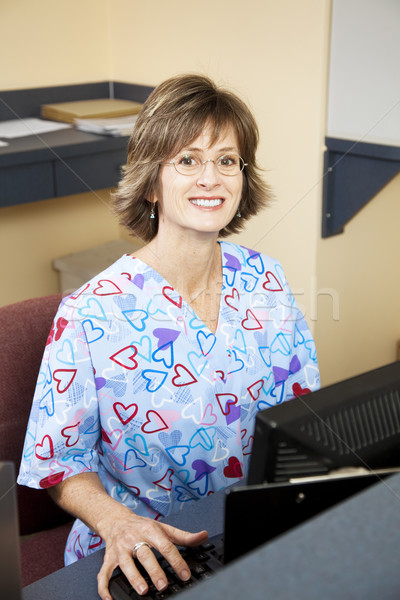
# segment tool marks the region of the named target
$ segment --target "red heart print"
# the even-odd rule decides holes
[[[237,396],[235,394],[227,393],[222,393],[220,394],[216,394],[216,397],[219,405],[222,412],[225,416],[229,415],[232,406],[237,404],[238,400]]]
[[[172,468],[168,468],[168,469],[162,478],[158,480],[153,482],[155,484],[167,491],[171,491],[172,489],[173,482],[172,481],[172,475],[174,474],[174,470]]]
[[[247,445],[244,446],[242,450],[243,451],[243,455],[251,455],[253,443],[254,437],[250,435]]]
[[[138,410],[138,406],[134,403],[127,406],[120,402],[114,402],[113,407],[114,411],[123,425],[125,425],[131,421],[136,415]]]
[[[293,384],[292,389],[294,396],[296,397],[300,396],[305,395],[311,392],[311,390],[307,388],[302,388],[300,384],[297,382]]]
[[[68,320],[62,317],[60,317],[57,321],[56,326],[55,339],[57,342],[60,338],[64,330],[68,324]]]
[[[77,370],[75,369],[59,369],[53,372],[53,378],[57,383],[57,390],[59,394],[65,393],[72,383],[75,377]]]
[[[102,440],[106,443],[111,444],[112,442],[107,432],[102,428],[101,430],[101,434]],[[115,408],[114,409],[115,411]]]
[[[60,338],[65,328],[68,324],[68,321],[62,317],[61,317],[56,321],[57,322],[53,321],[46,343],[46,346],[50,344],[53,340],[53,336],[57,342]]]
[[[211,426],[215,424],[217,420],[217,416],[213,411],[212,405],[208,403],[205,410],[201,420],[201,425]]]
[[[192,374],[185,366],[181,364],[177,364],[174,368],[176,374],[172,380],[172,384],[177,387],[183,386],[190,385],[196,382],[197,380]]]
[[[230,457],[228,461],[228,465],[224,468],[224,475],[228,478],[242,478],[243,474],[241,464],[237,457],[232,456],[234,457]]]
[[[109,358],[119,365],[129,370],[133,370],[137,368],[138,364],[134,358],[137,353],[137,348],[131,344],[118,351]]]
[[[275,292],[279,291],[283,291],[282,285],[281,284],[277,278],[271,271],[267,271],[265,274],[266,280],[263,284],[263,288],[268,291]]]
[[[146,412],[147,421],[142,425],[141,430],[145,433],[154,433],[168,429],[168,425],[157,412],[153,410],[150,410]]]
[[[46,489],[55,485],[59,483],[63,480],[64,472],[65,471],[60,471],[62,472],[53,473],[50,475],[40,480],[39,484],[42,489]]]
[[[91,540],[88,547],[89,549],[93,549],[101,545],[102,541],[103,541],[102,539],[99,535],[95,534],[91,534]]]
[[[53,442],[51,436],[45,435],[40,443],[37,443],[35,447],[35,454],[38,459],[43,460],[48,460],[54,456],[54,451]]]
[[[175,294],[177,294],[174,289],[170,286],[164,286],[162,290],[164,297],[180,309],[182,306],[182,297],[178,295],[178,299],[176,300],[173,298],[171,292]]]
[[[262,329],[262,325],[261,324],[257,319],[254,314],[250,309],[247,309],[246,314],[246,318],[242,320],[241,324],[244,329],[249,330],[253,330]]]
[[[264,385],[264,380],[262,379],[257,381],[247,388],[251,396],[254,401],[257,401],[260,395],[260,393]]]
[[[75,445],[79,440],[79,432],[78,428],[80,424],[80,422],[76,423],[76,424],[69,426],[66,427],[61,430],[61,435],[66,438],[66,444],[64,444],[68,447],[71,447]]]
[[[78,293],[75,295],[71,295],[70,298],[75,300],[76,299],[80,297],[90,286],[90,283],[87,283],[85,287]]]
[[[121,294],[122,290],[112,281],[105,279],[97,281],[98,286],[93,290],[93,294],[100,296],[106,296],[110,295]]]
[[[236,311],[238,311],[238,306],[236,306],[236,303],[238,303],[240,299],[239,293],[238,292],[236,288],[233,288],[232,293],[233,294],[227,294],[225,297],[225,303],[231,308]]]
[[[216,370],[214,376],[219,379],[226,383],[225,375],[223,371],[221,370]]]
[[[115,451],[115,450],[119,444],[124,434],[122,430],[120,429],[113,430],[111,433],[112,437],[115,437],[114,441],[111,439],[109,434],[103,428],[102,431],[102,439],[105,443],[109,444],[112,450]],[[102,448],[98,447],[98,452],[102,454],[101,449]]]

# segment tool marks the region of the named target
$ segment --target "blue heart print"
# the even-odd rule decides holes
[[[94,325],[90,319],[85,319],[82,323],[86,336],[87,340],[89,344],[96,342],[101,339],[104,335],[104,329],[100,327]]]
[[[214,438],[217,430],[213,427],[203,428],[203,427],[196,431],[190,440],[189,445],[191,448],[195,448],[195,447],[200,445],[206,450],[211,450],[214,445]]]
[[[225,283],[228,287],[232,287],[234,285],[237,271],[236,269],[232,269],[227,267],[223,267],[222,272],[223,270],[223,279]]]
[[[107,317],[101,303],[98,299],[94,298],[88,298],[85,306],[78,309],[78,313],[82,316],[100,320],[105,321],[107,320]]]
[[[242,370],[244,367],[244,363],[241,359],[237,357],[236,351],[232,349],[233,350],[228,350],[228,355],[231,360],[231,362],[229,366],[229,369],[228,374],[232,374]]]
[[[155,362],[163,362],[166,368],[170,368],[174,365],[174,361],[173,342],[168,342],[157,349],[153,352],[152,357]]]
[[[146,390],[150,392],[155,392],[160,389],[163,385],[167,377],[168,373],[163,371],[154,370],[150,369],[147,369],[142,371],[141,375],[147,382],[146,386]]]
[[[48,416],[50,416],[54,415],[55,409],[54,397],[53,390],[51,387],[48,392],[44,395],[40,401],[39,405],[39,409],[41,410],[45,410]]]
[[[172,446],[164,449],[167,453],[174,462],[180,466],[184,466],[186,463],[186,458],[190,452],[190,447],[185,445],[178,445]]]
[[[203,355],[206,356],[210,353],[215,344],[216,340],[216,336],[212,333],[207,334],[203,331],[199,331],[197,334],[197,338],[200,349]]]
[[[126,445],[130,446],[133,449],[143,455],[148,456],[149,456],[149,452],[146,440],[141,434],[135,434],[131,438],[127,438],[125,441]]]
[[[252,268],[255,269],[258,274],[263,274],[264,270],[264,263],[260,254],[258,253],[251,253],[247,260],[247,264]]]
[[[144,310],[140,309],[131,309],[129,310],[123,310],[122,313],[129,324],[136,330],[140,332],[144,331],[146,327],[146,322],[149,317],[148,313]]]
[[[74,353],[71,341],[67,339],[63,341],[62,348],[57,352],[56,356],[59,361],[60,362],[67,365],[75,365]]]
[[[143,335],[139,341],[132,341],[132,345],[136,347],[138,355],[146,360],[146,361],[151,362],[152,354],[152,344],[151,339],[148,335]]]
[[[276,353],[278,352],[286,356],[289,356],[291,352],[290,336],[285,335],[281,332],[276,335],[271,344],[270,348],[272,353]]]
[[[185,488],[181,486],[176,486],[177,497],[177,501],[183,503],[189,502],[195,500],[197,500],[196,495],[192,493],[188,490]]]
[[[129,449],[125,454],[124,463],[124,470],[129,471],[136,468],[142,468],[146,467],[146,463],[143,459],[138,456],[137,451],[133,449]]]
[[[244,286],[244,291],[249,293],[253,292],[256,287],[259,280],[259,277],[256,276],[250,273],[245,272],[241,272],[241,281],[243,282]]]
[[[204,370],[204,369],[208,363],[207,359],[203,354],[199,354],[193,351],[192,351],[187,354],[187,358],[189,363],[192,367],[198,376],[200,376]]]

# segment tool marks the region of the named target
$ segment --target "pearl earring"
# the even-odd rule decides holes
[[[150,219],[154,219],[155,217],[155,204],[153,203],[151,207],[150,215]]]

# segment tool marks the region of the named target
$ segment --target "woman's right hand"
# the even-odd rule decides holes
[[[145,542],[150,546],[142,545],[137,552],[136,559],[147,572],[154,586],[160,591],[164,590],[168,585],[167,576],[159,564],[152,549],[157,550],[169,563],[177,575],[183,580],[189,579],[191,575],[189,568],[176,546],[195,546],[205,542],[208,536],[206,532],[190,533],[145,517],[137,516],[129,510],[124,519],[111,519],[105,526],[104,522],[100,532],[106,544],[104,561],[98,575],[98,592],[102,600],[111,600],[109,589],[109,581],[115,568],[119,566],[137,593],[142,595],[148,592],[148,586],[133,558],[133,547],[140,542]]]
[[[146,594],[148,587],[146,581],[140,573],[133,558],[133,548],[137,543],[146,542],[150,547],[144,545],[138,550],[136,558],[147,572],[156,588],[160,590],[167,588],[167,578],[160,566],[151,548],[159,551],[169,563],[179,577],[184,580],[190,578],[190,569],[175,545],[196,546],[206,541],[208,537],[207,532],[190,533],[145,517],[140,517],[108,495],[97,473],[88,472],[72,476],[64,480],[48,490],[53,499],[63,508],[84,522],[92,531],[101,536],[106,545],[104,561],[98,575],[98,592],[102,600],[112,600],[108,587],[109,581],[115,568],[119,566],[137,593],[141,595]]]

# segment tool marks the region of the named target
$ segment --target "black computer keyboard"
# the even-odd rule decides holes
[[[147,600],[162,600],[189,588],[210,577],[223,566],[223,543],[220,537],[218,540],[212,540],[196,548],[187,548],[181,549],[181,553],[191,570],[191,578],[186,581],[182,581],[175,573],[172,568],[164,558],[159,558],[160,565],[164,570],[167,576],[168,582],[168,587],[162,591],[158,591],[156,587],[152,584],[146,571],[145,571],[138,562],[137,565],[148,584],[149,590],[147,594],[143,596],[137,594],[123,573],[119,571],[111,578],[109,586],[112,597],[116,600],[134,600],[138,599]]]

